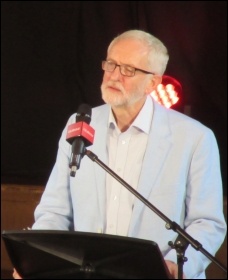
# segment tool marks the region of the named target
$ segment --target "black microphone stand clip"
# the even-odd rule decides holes
[[[183,268],[184,262],[186,262],[188,260],[186,256],[185,258],[185,252],[189,244],[190,243],[179,234],[177,238],[174,243],[171,241],[168,242],[168,244],[171,248],[176,250],[177,257],[178,273],[178,279],[182,279],[183,277]]]

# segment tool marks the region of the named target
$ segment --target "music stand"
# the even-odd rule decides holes
[[[9,256],[13,265],[19,274],[25,279],[122,279],[170,279],[168,270],[157,243],[147,240],[103,234],[67,231],[45,230],[23,230],[21,231],[3,231],[2,236]]]

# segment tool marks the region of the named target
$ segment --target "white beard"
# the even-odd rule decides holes
[[[102,98],[103,99],[105,103],[110,104],[110,105],[115,107],[128,106],[136,102],[140,99],[145,95],[140,89],[136,89],[134,92],[129,94],[130,93],[126,92],[122,86],[122,85],[114,83],[108,82],[107,85],[102,84],[101,86]],[[108,90],[107,86],[113,86],[119,90],[115,93]]]

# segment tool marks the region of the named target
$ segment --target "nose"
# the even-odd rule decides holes
[[[116,65],[116,67],[113,72],[110,73],[112,78],[117,79],[118,79],[122,76],[121,72],[120,67],[119,65]]]

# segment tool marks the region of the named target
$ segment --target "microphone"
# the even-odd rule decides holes
[[[90,106],[86,104],[81,104],[78,109],[77,113],[76,114],[76,123],[74,123],[68,126],[66,138],[67,142],[71,144],[72,146],[72,151],[69,166],[71,170],[70,172],[70,176],[75,177],[76,171],[80,168],[80,164],[81,160],[84,156],[85,148],[93,143],[94,137],[94,130],[89,124],[91,120],[91,111],[92,111]]]

